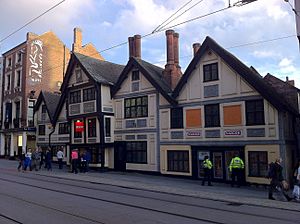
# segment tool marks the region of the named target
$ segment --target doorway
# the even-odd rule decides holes
[[[126,143],[124,142],[115,142],[114,149],[114,169],[117,171],[126,171]]]

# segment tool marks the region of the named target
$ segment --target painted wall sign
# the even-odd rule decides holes
[[[84,131],[84,122],[80,121],[76,121],[75,124],[75,132],[79,133]]]
[[[238,130],[234,129],[236,130],[224,130],[224,136],[242,136],[242,130]]]
[[[200,137],[201,135],[201,131],[186,131],[186,136],[193,137]]]
[[[42,80],[43,73],[42,75],[43,69],[43,42],[40,40],[33,40],[30,46],[29,63],[29,79],[31,83],[31,84],[40,83]]]

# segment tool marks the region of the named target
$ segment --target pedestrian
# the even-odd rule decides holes
[[[39,170],[40,158],[41,160],[40,151],[39,153],[38,148],[36,148],[34,152],[32,154],[32,168],[34,168],[36,172],[37,171]]]
[[[89,169],[89,165],[91,161],[91,154],[90,150],[87,150],[86,153],[86,170],[88,173]]]
[[[23,152],[19,155],[18,159],[19,161],[18,168],[17,166],[18,171],[21,171],[22,168],[23,170],[25,158],[25,153]]]
[[[298,165],[295,170],[294,175],[294,184],[293,195],[295,199],[299,201],[300,199],[300,159],[298,162]]]
[[[29,168],[29,170],[32,171],[31,162],[31,158],[32,154],[31,152],[31,148],[28,148],[28,150],[26,154],[25,155],[24,170],[25,172],[27,169],[28,166]]]
[[[270,164],[269,165],[268,178],[271,179],[269,188],[268,197],[271,200],[275,200],[275,198],[273,196],[274,191],[278,190],[277,189],[282,192],[287,201],[290,201],[291,199],[287,194],[285,187],[284,188],[284,183],[287,183],[284,180],[282,172],[283,168],[281,165],[282,161],[282,158],[277,158],[274,164],[273,162]]]
[[[79,150],[76,149],[72,150],[71,156],[72,166],[72,171],[70,172],[77,174],[78,172],[77,167],[78,155],[78,151]]]
[[[62,150],[60,149],[62,148],[60,148],[57,153],[57,157],[59,166],[59,169],[63,169],[63,162],[64,154]]]
[[[45,159],[45,161],[47,170],[50,171],[48,170],[52,171],[52,158],[51,149],[49,146],[46,152]]]
[[[81,156],[81,168],[80,172],[85,172],[83,173],[87,172],[87,163],[86,152],[83,152]]]
[[[212,176],[212,163],[207,155],[206,157],[205,155],[204,160],[202,164],[204,169],[204,177],[202,181],[202,186],[206,185],[205,184],[205,180],[206,181],[208,182],[208,186],[212,186],[211,182]]]
[[[238,153],[235,153],[235,154],[231,161],[229,167],[229,171],[230,169],[232,179],[231,186],[232,187],[234,187],[235,183],[239,188],[241,185],[243,172],[244,170],[244,163],[242,159],[240,158]]]
[[[39,170],[41,170],[42,166],[44,164],[45,158],[44,160],[45,155],[44,152],[40,146],[39,149],[40,159]]]

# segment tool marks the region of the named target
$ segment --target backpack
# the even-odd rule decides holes
[[[275,177],[275,172],[274,165],[275,165],[273,162],[269,164],[268,172],[267,177],[267,178],[271,178]]]

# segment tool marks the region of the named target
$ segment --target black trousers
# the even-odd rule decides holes
[[[237,185],[239,187],[241,186],[242,180],[242,173],[243,169],[234,168],[232,169],[232,173],[231,175],[232,179],[231,186]]]
[[[211,185],[212,174],[211,169],[205,168],[204,169],[204,177],[202,181],[202,185],[204,185],[207,180],[209,186],[210,185]]]
[[[64,159],[60,158],[62,159],[58,159],[59,170],[60,169],[64,168],[63,167],[63,163],[62,160]]]
[[[74,171],[77,175],[78,171],[77,168],[78,164],[77,163],[78,159],[73,159],[72,162],[72,174]]]

